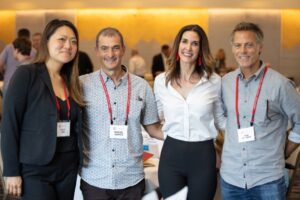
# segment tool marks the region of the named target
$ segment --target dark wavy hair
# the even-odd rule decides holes
[[[74,33],[77,40],[77,51],[74,59],[69,62],[64,64],[61,70],[61,74],[63,77],[70,93],[71,98],[77,103],[80,105],[83,105],[83,103],[80,90],[78,75],[78,61],[79,41],[78,32],[76,28],[71,22],[66,20],[54,19],[47,24],[42,34],[40,46],[40,48],[34,61],[34,63],[45,63],[49,58],[50,57],[48,47],[48,42],[51,36],[55,33],[58,28],[65,26],[71,29]]]
[[[175,83],[180,86],[179,80],[181,71],[180,70],[180,61],[177,60],[178,51],[181,40],[184,33],[188,31],[192,31],[198,34],[200,40],[200,44],[199,53],[197,60],[201,59],[201,65],[197,62],[193,73],[197,73],[201,78],[204,74],[204,70],[207,74],[209,79],[212,73],[215,63],[213,56],[212,56],[210,51],[208,39],[206,34],[202,28],[198,25],[197,24],[193,24],[191,25],[187,25],[181,28],[177,35],[176,36],[173,45],[172,51],[170,57],[168,61],[169,66],[169,70],[167,71],[166,80],[166,86],[171,80],[171,83]]]
[[[29,56],[31,51],[32,45],[31,46],[31,41],[28,39],[24,37],[20,37],[22,38],[16,38],[13,42],[13,44],[12,42],[14,48],[18,50],[22,55],[25,55]]]

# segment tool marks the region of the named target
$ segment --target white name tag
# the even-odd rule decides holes
[[[254,127],[252,125],[251,127],[238,129],[237,132],[238,130],[238,139],[239,143],[251,141],[254,141],[255,139]]]
[[[57,137],[69,137],[70,135],[70,121],[61,121],[57,122]]]
[[[110,138],[119,139],[127,139],[127,134],[128,126],[126,125],[111,125],[110,128]]]

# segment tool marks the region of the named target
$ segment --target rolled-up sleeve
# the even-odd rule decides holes
[[[281,105],[284,112],[288,117],[292,128],[288,138],[291,141],[296,143],[300,143],[300,96],[298,92],[296,90],[292,82],[287,80],[286,84],[283,84],[280,90]]]

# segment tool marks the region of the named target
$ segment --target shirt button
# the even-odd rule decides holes
[[[244,103],[247,103],[247,100],[245,100]]]
[[[114,90],[116,90],[116,87],[114,87]]]
[[[246,117],[247,116],[243,116],[244,120]]]
[[[246,166],[246,163],[244,163],[244,166]]]
[[[112,152],[115,152],[115,149],[112,149]]]
[[[116,102],[114,102],[114,105],[116,105]]]
[[[243,151],[245,151],[245,148],[243,148]]]
[[[116,120],[115,116],[113,119],[114,120]]]
[[[112,169],[113,168],[116,166],[112,165]]]

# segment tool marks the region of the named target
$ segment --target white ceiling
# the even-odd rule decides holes
[[[45,9],[97,9],[106,8],[127,9],[131,8],[135,9],[156,8],[240,8],[263,9],[281,9],[296,8],[300,8],[300,0],[25,0],[0,0],[0,10],[22,10]]]

